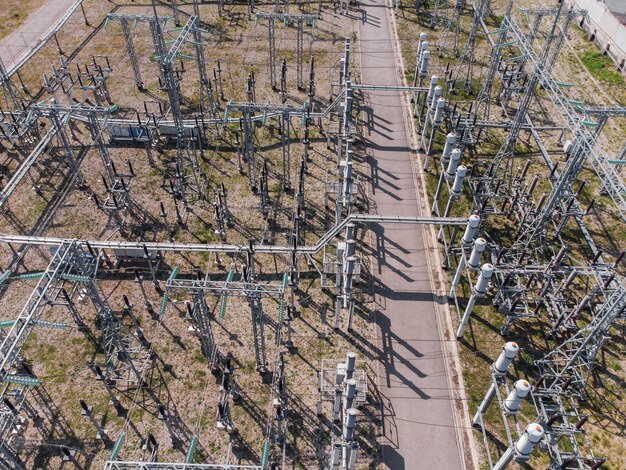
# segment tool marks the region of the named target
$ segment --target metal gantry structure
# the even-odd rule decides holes
[[[110,119],[117,111],[110,94],[106,82],[113,71],[107,59],[105,66],[96,61],[73,72],[65,59],[44,76],[44,89],[53,99],[34,104],[23,102],[7,71],[2,67],[1,83],[9,112],[2,112],[2,135],[25,157],[2,191],[1,206],[8,212],[10,198],[36,165],[38,159],[59,142],[75,185],[80,188],[87,186],[72,140],[77,126],[85,126],[101,159],[105,196],[91,195],[98,208],[114,215],[121,234],[125,226],[125,215],[134,205],[129,191],[136,174],[130,161],[127,172],[118,172],[106,139],[107,133],[112,142],[141,143],[147,147],[150,164],[156,166],[150,151],[163,137],[172,136],[176,139],[177,159],[169,175],[179,225],[183,218],[176,204],[178,198],[186,207],[194,197],[204,201],[208,189],[196,152],[203,153],[203,139],[210,128],[223,129],[230,123],[226,115],[241,113],[230,122],[241,122],[244,139],[243,159],[247,162],[252,190],[257,184],[253,125],[263,119],[280,119],[283,151],[283,188],[289,191],[292,179],[290,141],[291,117],[299,117],[307,132],[311,119],[309,106],[295,107],[284,104],[287,93],[285,73],[281,85],[283,105],[255,105],[254,83],[252,79],[248,103],[227,102],[224,120],[218,117],[219,102],[224,100],[219,62],[212,82],[207,74],[201,24],[198,3],[194,3],[194,12],[183,25],[183,14],[172,1],[176,38],[170,45],[164,40],[167,18],[159,17],[155,7],[153,16],[111,13],[104,23],[120,22],[136,88],[144,92],[146,86],[133,35],[140,24],[148,24],[159,70],[160,86],[167,95],[167,109],[137,113],[137,119]],[[8,468],[22,468],[19,439],[27,419],[37,419],[35,390],[41,383],[20,353],[34,328],[67,328],[72,326],[48,321],[41,316],[49,306],[65,306],[80,330],[84,325],[77,299],[91,299],[101,333],[98,346],[104,353],[104,363],[91,365],[96,378],[102,382],[115,406],[119,404],[114,392],[120,387],[145,389],[175,442],[187,448],[184,468],[223,468],[223,464],[194,464],[198,436],[181,434],[174,414],[151,390],[146,377],[156,358],[136,319],[130,325],[111,309],[98,286],[97,276],[108,271],[110,259],[145,259],[155,286],[159,286],[157,273],[162,256],[159,249],[143,245],[137,249],[130,247],[95,248],[88,241],[64,240],[54,243],[52,260],[45,272],[15,276],[10,268],[2,274],[2,284],[24,279],[40,279],[19,318],[2,324],[7,331],[2,344],[2,463]],[[221,354],[220,338],[213,327],[224,319],[229,297],[241,296],[248,301],[258,372],[273,378],[271,408],[275,411],[266,422],[260,466],[225,463],[230,468],[264,468],[285,458],[288,402],[284,360],[268,347],[268,340],[282,346],[281,327],[285,318],[293,320],[299,261],[299,226],[296,221],[293,243],[284,250],[291,255],[288,270],[274,286],[255,279],[255,245],[251,243],[246,250],[229,246],[200,246],[201,250],[223,255],[240,253],[247,257],[241,280],[234,278],[236,268],[229,271],[225,280],[191,279],[178,275],[174,268],[163,289],[160,316],[165,314],[171,292],[188,292],[191,298],[186,310],[191,329],[197,335],[210,369],[221,376],[223,391],[218,403],[218,427],[234,433],[235,428],[229,408],[238,399],[228,353]],[[150,451],[150,462],[119,461],[128,434],[124,430],[113,444],[107,468],[174,468],[180,464],[156,462],[158,443],[150,433],[143,446]],[[193,116],[183,115],[181,86],[182,70],[177,68],[178,59],[194,60],[198,68],[200,96]],[[314,25],[316,16],[277,13],[280,20],[297,27],[297,87],[303,88],[304,24]],[[215,188],[215,218],[223,237],[232,221],[225,186]],[[273,340],[269,340],[263,303],[270,299],[278,303],[279,317],[272,320]],[[220,318],[213,318],[206,300],[211,293],[220,299]],[[81,406],[103,440],[109,438],[92,417],[92,408],[81,400]],[[315,99],[314,66],[311,60],[308,97],[311,102]],[[299,208],[304,209],[304,171],[298,176]],[[148,310],[151,306],[143,286],[143,274],[135,272],[135,280],[143,294]],[[174,239],[163,203],[160,207],[170,242]],[[134,318],[132,303],[124,296],[124,316]],[[62,446],[64,460],[75,461],[76,451]],[[30,246],[28,242],[15,252],[18,261]],[[280,246],[260,246],[278,254],[283,251]],[[44,135],[37,130],[46,122],[52,124]],[[95,100],[97,106],[85,105],[86,100]],[[319,251],[320,247],[305,248],[305,252]],[[267,196],[267,170],[265,166],[265,192]],[[196,53],[192,56],[184,52],[187,47]],[[335,236],[329,233],[323,246]]]
[[[267,20],[268,24],[269,58],[270,83],[272,88],[276,89],[278,81],[277,76],[277,59],[276,55],[275,22],[277,20],[282,22],[284,26],[294,26],[297,28],[296,47],[296,82],[298,90],[303,88],[303,62],[304,40],[304,24],[314,28],[318,17],[316,14],[290,14],[286,12],[277,12],[257,12],[255,22],[258,23],[262,20]]]
[[[36,404],[31,402],[36,394],[34,389],[42,384],[22,356],[22,350],[34,330],[41,327],[59,329],[69,328],[68,324],[46,321],[43,314],[52,306],[66,307],[77,327],[84,327],[84,322],[76,306],[79,297],[88,298],[95,311],[101,330],[101,346],[104,353],[104,364],[92,364],[95,376],[109,387],[113,384],[140,385],[142,381],[142,371],[149,362],[150,354],[145,347],[117,316],[98,287],[96,279],[101,257],[87,244],[69,240],[58,245],[45,271],[27,275],[27,279],[38,279],[37,284],[18,317],[4,325],[9,328],[0,347],[2,378],[1,392],[5,411],[1,415],[2,443],[0,450],[4,462],[11,468],[21,468],[19,455],[14,441],[18,439],[25,415],[31,419],[37,419]]]
[[[619,273],[624,251],[609,262],[598,247],[585,219],[594,205],[583,206],[580,200],[586,182],[580,177],[586,166],[593,170],[603,194],[608,195],[621,222],[626,215],[624,208],[625,184],[614,161],[602,150],[597,133],[601,133],[609,117],[624,116],[621,105],[590,105],[571,97],[570,85],[556,79],[555,65],[573,19],[587,13],[560,5],[556,8],[521,9],[529,28],[523,28],[513,14],[513,2],[509,2],[498,28],[491,31],[485,24],[490,2],[475,1],[468,40],[452,73],[446,73],[450,83],[433,74],[429,91],[413,101],[425,152],[424,169],[430,169],[432,135],[440,125],[448,133],[434,170],[439,177],[432,204],[433,215],[448,216],[458,200],[467,200],[473,213],[463,234],[458,227],[440,229],[439,238],[444,250],[443,268],[453,268],[449,296],[460,320],[456,338],[462,339],[476,303],[488,297],[504,318],[501,334],[509,335],[516,322],[526,318],[540,318],[547,323],[547,335],[553,348],[535,361],[539,378],[534,386],[520,380],[512,386],[507,383],[503,356],[491,367],[492,383],[472,423],[483,430],[490,468],[504,469],[511,461],[526,461],[535,445],[542,442],[550,457],[550,468],[599,468],[606,459],[595,456],[583,427],[588,418],[579,412],[578,400],[586,398],[586,387],[600,349],[611,339],[611,330],[624,315],[625,284]],[[497,400],[508,442],[508,451],[496,458],[491,453],[484,413],[491,403]],[[482,28],[492,48],[480,89],[472,89],[474,46]],[[424,80],[427,76],[429,52],[426,32],[418,41],[416,79]],[[536,124],[536,101],[540,88],[556,119],[555,125]],[[535,421],[523,429],[515,417],[523,398],[528,396],[535,407]],[[498,152],[483,158],[477,148],[497,129],[505,129]],[[527,134],[539,150],[540,163],[530,159],[520,161],[519,143],[521,134]],[[548,151],[543,132],[556,130],[562,150],[560,156]],[[455,100],[455,90],[463,86],[477,98],[470,103]],[[579,233],[581,249],[572,247],[567,234]],[[509,235],[503,237],[498,226],[504,219]],[[440,52],[445,52],[445,42],[440,43]],[[501,113],[501,119],[494,118],[495,111]],[[443,109],[436,116],[438,103]]]
[[[353,352],[348,352],[345,361],[333,361],[323,360],[322,369],[320,376],[320,389],[322,397],[332,402],[332,422],[336,424],[332,437],[328,469],[334,469],[355,470],[359,449],[358,440],[356,434],[358,407],[363,404],[367,390],[366,377],[362,370],[356,368],[357,355]],[[333,363],[334,368],[324,367],[324,361]]]
[[[103,26],[119,22],[136,89],[146,93],[146,80],[134,38],[147,23],[159,73],[159,86],[168,98],[129,117],[120,113],[106,84],[114,71],[108,59],[96,57],[82,66],[63,59],[44,75],[44,90],[51,98],[33,104],[24,99],[0,60],[0,81],[6,110],[0,113],[0,138],[24,156],[0,194],[0,208],[10,214],[9,199],[56,141],[76,188],[87,187],[71,137],[76,126],[84,126],[100,158],[105,196],[91,193],[97,208],[112,215],[122,236],[134,204],[130,189],[136,176],[132,161],[125,172],[117,170],[109,143],[145,144],[150,167],[157,167],[150,150],[176,139],[176,159],[165,172],[174,205],[176,222],[160,201],[161,217],[169,242],[70,239],[21,234],[0,234],[0,240],[13,250],[16,268],[28,247],[52,247],[52,259],[43,272],[16,274],[10,268],[0,275],[0,287],[22,280],[38,281],[19,316],[0,325],[4,331],[0,354],[0,467],[22,469],[19,439],[27,421],[38,419],[36,399],[42,384],[25,358],[24,346],[37,328],[67,329],[71,325],[45,319],[46,309],[62,307],[79,329],[85,326],[79,301],[88,300],[97,320],[103,361],[90,366],[116,406],[115,389],[145,390],[176,447],[186,450],[185,463],[158,462],[158,442],[148,433],[142,444],[149,461],[122,460],[121,454],[130,441],[128,421],[111,447],[105,470],[200,469],[266,469],[284,465],[291,405],[284,352],[296,348],[291,326],[297,310],[296,295],[306,260],[335,301],[331,327],[351,333],[362,267],[358,241],[369,224],[435,224],[443,251],[444,267],[453,269],[449,295],[460,322],[455,336],[463,339],[475,305],[489,297],[505,318],[501,333],[507,336],[521,318],[542,318],[551,325],[547,336],[554,347],[536,361],[539,378],[533,386],[522,378],[511,384],[507,374],[519,347],[510,341],[489,371],[492,382],[472,422],[482,430],[490,469],[504,469],[511,461],[526,462],[539,442],[548,452],[552,468],[596,469],[604,461],[593,454],[578,407],[598,354],[626,309],[626,287],[618,272],[624,252],[613,263],[598,249],[584,220],[590,209],[582,208],[580,175],[588,163],[621,217],[626,221],[626,190],[615,161],[600,149],[599,138],[609,117],[626,116],[625,107],[593,105],[568,97],[568,86],[555,78],[555,65],[572,20],[586,12],[563,7],[522,10],[530,26],[526,29],[514,18],[511,0],[497,30],[490,32],[485,22],[491,8],[489,0],[475,0],[467,42],[460,47],[465,1],[448,6],[436,1],[429,15],[431,25],[444,26],[437,49],[442,56],[450,46],[458,61],[440,74],[428,75],[434,68],[426,32],[419,35],[412,87],[358,84],[352,73],[352,41],[344,39],[342,57],[330,71],[330,96],[326,103],[316,95],[315,57],[311,56],[306,90],[304,80],[304,28],[315,29],[319,14],[289,14],[289,4],[277,1],[273,12],[255,12],[255,23],[268,22],[269,80],[280,102],[258,102],[255,72],[249,70],[244,102],[225,98],[220,61],[210,77],[207,71],[204,30],[197,1],[190,15],[173,0],[169,2],[175,27],[166,32],[168,17],[159,17],[153,1],[153,16],[109,13]],[[161,321],[185,297],[183,315],[221,389],[216,399],[216,428],[234,436],[237,430],[232,407],[242,402],[235,362],[222,332],[234,296],[246,301],[254,365],[271,392],[258,465],[238,465],[230,458],[219,464],[199,463],[199,432],[182,430],[175,414],[149,387],[148,371],[155,369],[155,356],[125,295],[123,312],[113,311],[100,287],[103,279],[117,279],[111,259],[144,261],[134,277],[148,311]],[[424,170],[439,174],[430,217],[396,217],[356,213],[361,183],[355,171],[361,91],[405,92],[410,96],[424,154]],[[358,451],[357,414],[367,395],[367,374],[356,366],[356,353],[348,353],[345,360],[322,359],[319,389],[322,401],[332,402],[333,437],[325,455],[328,469],[356,469]],[[226,243],[228,228],[236,222],[224,184],[210,186],[203,159],[211,137],[233,140],[240,174],[246,173],[249,189],[258,196],[264,226],[260,242]],[[334,219],[314,244],[307,244],[304,232],[310,212],[306,195],[311,134],[316,126],[336,155],[336,164],[326,172],[324,204]],[[281,169],[277,172],[283,194],[294,194],[286,244],[270,243],[270,214],[279,204],[270,197],[270,167],[259,151],[259,129],[269,128],[274,122],[280,133]],[[184,243],[175,241],[176,227],[183,226],[193,201],[210,206],[219,243]],[[306,100],[291,101],[288,86],[289,63],[283,58],[279,74],[275,22],[295,27],[295,73],[297,89],[306,93]],[[223,272],[184,272],[161,263],[168,253],[199,253],[233,261]],[[490,447],[485,412],[497,402],[506,434],[505,451],[496,456]],[[518,143],[525,132],[534,139],[549,175],[544,185],[530,160],[520,167]],[[481,31],[486,31],[492,50],[480,90],[475,89],[476,49]],[[182,59],[196,63],[199,98],[185,107]],[[534,108],[540,88],[558,115],[559,123],[535,126]],[[490,131],[507,133],[495,156],[469,157]],[[540,132],[559,131],[564,149],[558,157],[547,151]],[[513,221],[512,234],[506,242],[490,232],[495,217]],[[584,253],[573,253],[563,235],[571,226],[582,233]],[[273,275],[256,271],[264,255],[285,262]],[[144,289],[144,274],[151,279],[162,300],[155,311]],[[534,406],[532,422],[521,426],[517,416],[527,396]],[[455,89],[477,94],[470,106],[455,100]],[[85,402],[80,404],[102,439],[108,439]],[[468,202],[471,216],[451,217],[461,202]],[[295,135],[301,136],[302,152],[296,156]],[[340,1],[341,14],[349,12],[349,2]],[[65,447],[63,459],[72,460],[75,454]],[[249,20],[257,5],[247,2]],[[546,19],[550,22],[547,35],[541,31]],[[458,293],[469,288],[467,302]]]

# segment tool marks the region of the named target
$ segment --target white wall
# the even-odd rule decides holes
[[[610,12],[605,4],[597,0],[568,0],[565,2],[575,8],[586,9],[588,14],[582,27],[591,35],[595,35],[594,41],[602,52],[607,52],[607,54],[623,72],[626,72],[626,26],[621,24],[614,15]]]

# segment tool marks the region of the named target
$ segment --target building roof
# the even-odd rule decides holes
[[[622,0],[606,0],[602,1],[604,2],[609,10],[614,13],[622,14],[626,14],[626,1]]]
[[[603,0],[603,3],[605,3],[608,9],[621,23],[626,25],[626,0]]]

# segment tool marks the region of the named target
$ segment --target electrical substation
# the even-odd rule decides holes
[[[0,469],[168,470],[227,469],[604,469],[625,468],[626,298],[626,122],[625,23],[618,35],[607,35],[597,21],[595,0],[336,0],[125,0],[9,0],[0,32]]]

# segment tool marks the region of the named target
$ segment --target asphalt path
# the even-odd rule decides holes
[[[432,285],[421,230],[416,226],[371,226],[375,299],[379,344],[378,389],[383,402],[383,460],[386,467],[393,470],[414,469],[442,470],[463,468],[455,427],[454,413],[445,365]],[[365,92],[365,110],[369,124],[364,131],[371,180],[370,199],[378,215],[420,216],[404,115],[405,102],[399,92]],[[361,0],[363,16],[360,28],[360,55],[363,84],[399,85],[392,45],[395,40],[388,16],[391,12],[383,0]]]
[[[10,66],[21,54],[35,45],[56,20],[60,18],[75,0],[49,0],[42,7],[30,14],[27,20],[16,30],[0,41],[0,56],[6,68],[10,68]]]

